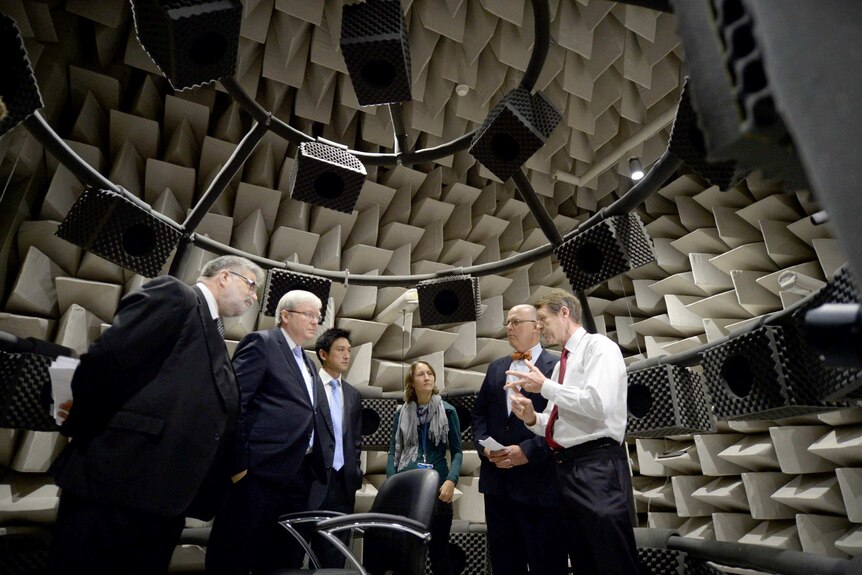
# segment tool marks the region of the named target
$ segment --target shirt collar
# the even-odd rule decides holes
[[[566,343],[564,348],[568,349],[569,353],[574,353],[578,345],[583,338],[587,333],[584,327],[580,325]]]
[[[338,380],[339,384],[341,384],[341,380],[340,377],[336,378],[332,377],[325,369],[321,368],[319,371],[319,376],[321,380],[326,384],[328,384],[334,379]]]
[[[215,297],[207,286],[203,282],[198,282],[196,285],[201,291],[208,305],[209,310],[213,319],[216,319],[219,315],[218,305]]]
[[[287,330],[282,327],[278,328],[284,336],[291,350],[298,345],[298,344],[294,342],[290,336],[288,334]]]

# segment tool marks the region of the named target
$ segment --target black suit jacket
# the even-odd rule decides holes
[[[511,357],[505,356],[494,361],[489,365],[472,413],[472,425],[481,462],[479,486],[479,492],[508,497],[522,503],[549,506],[557,505],[558,499],[556,489],[551,488],[555,483],[553,462],[545,439],[529,430],[514,414],[508,415],[505,390],[506,376],[505,372],[511,364]],[[504,445],[519,445],[528,459],[528,464],[508,469],[499,469],[483,455],[483,449],[477,442],[490,436]],[[557,356],[544,349],[534,363],[549,378],[559,359]],[[522,392],[533,401],[534,408],[538,413],[544,410],[547,400],[539,394]]]
[[[207,520],[213,516],[231,482],[225,453],[234,433],[238,409],[238,390],[226,349],[201,290],[164,275],[149,282],[139,290],[123,298],[113,324],[82,357],[72,382],[74,404],[61,432],[74,438],[51,468],[59,487],[86,498],[167,516],[189,515]]]
[[[351,385],[342,378],[343,398],[343,423],[344,477],[348,500],[337,502],[352,509],[355,502],[355,493],[362,485],[361,456],[362,439],[361,424],[361,394]],[[326,481],[313,481],[309,501],[309,509],[319,509],[323,507],[329,492],[328,486],[332,471],[335,443],[330,411],[318,410],[318,424],[317,428],[320,432],[320,442],[326,473]],[[329,381],[324,381],[322,385],[327,385]]]
[[[237,439],[233,457],[233,471],[237,473],[247,469],[249,478],[276,488],[290,484],[297,473],[300,473],[311,435],[314,431],[316,414],[329,419],[328,402],[316,369],[303,353],[303,360],[313,379],[314,405],[310,400],[304,379],[285,336],[279,327],[270,330],[253,332],[245,336],[238,345],[234,354],[233,363],[240,389],[242,410],[237,432]],[[314,446],[320,464],[317,475],[324,475],[320,453],[320,433],[315,433]]]

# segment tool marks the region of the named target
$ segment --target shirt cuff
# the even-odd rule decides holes
[[[541,395],[545,398],[556,403],[556,397],[558,389],[563,386],[562,385],[550,379],[545,379],[544,383],[541,390]]]

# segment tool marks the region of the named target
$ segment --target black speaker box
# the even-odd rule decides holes
[[[545,143],[562,118],[560,113],[540,91],[532,96],[528,90],[519,87],[507,93],[501,101],[496,104],[477,131],[470,145],[469,153],[500,180],[506,181]]]
[[[293,290],[305,290],[318,296],[323,304],[321,310],[321,323],[325,317],[331,286],[331,281],[320,277],[281,269],[271,268],[268,273],[264,290],[264,299],[261,308],[266,316],[275,316],[279,300],[286,293]]]
[[[43,403],[44,387],[51,385],[48,369],[53,361],[50,357],[36,354],[9,353],[0,351],[0,428],[10,428],[40,431],[56,431],[58,427],[49,411],[49,406]]]
[[[609,218],[591,227],[554,248],[555,253],[573,290],[581,291],[600,284],[613,277],[656,260],[652,243],[638,214],[630,213]]]
[[[132,0],[132,11],[138,39],[144,49],[168,79],[173,88],[180,91],[214,82],[222,78],[235,76],[237,54],[243,7],[239,0]]]
[[[631,437],[639,437],[644,438],[697,433],[712,433],[716,430],[709,397],[700,375],[687,368],[674,365],[661,365],[629,373],[628,380],[627,400],[629,417],[627,423],[626,436]]]
[[[293,199],[349,214],[353,211],[366,177],[365,167],[355,156],[343,149],[318,142],[302,142],[299,147],[288,181],[288,192]]]
[[[0,135],[4,134],[16,126],[44,105],[19,31],[13,19],[4,14],[0,14],[0,52],[3,56],[0,66],[0,98],[5,106],[6,112],[0,120]]]
[[[450,276],[421,281],[417,285],[418,300],[421,326],[425,326],[474,321],[480,318],[480,298],[479,279],[468,275]]]
[[[57,230],[56,235],[123,267],[149,278],[159,275],[165,263],[182,236],[181,231],[125,196],[112,191],[87,187],[78,198]]]
[[[370,451],[389,451],[395,413],[400,403],[398,399],[378,398],[361,398],[362,434],[362,449]]]
[[[409,43],[400,0],[369,0],[363,4],[344,5],[342,14],[340,46],[359,104],[363,106],[409,101],[412,97],[411,89],[412,83]]]

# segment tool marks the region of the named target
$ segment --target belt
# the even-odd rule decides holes
[[[619,447],[621,444],[615,440],[610,438],[605,437],[596,439],[580,444],[559,450],[554,450],[552,453],[554,458],[557,463],[562,463],[597,450],[615,446]]]

